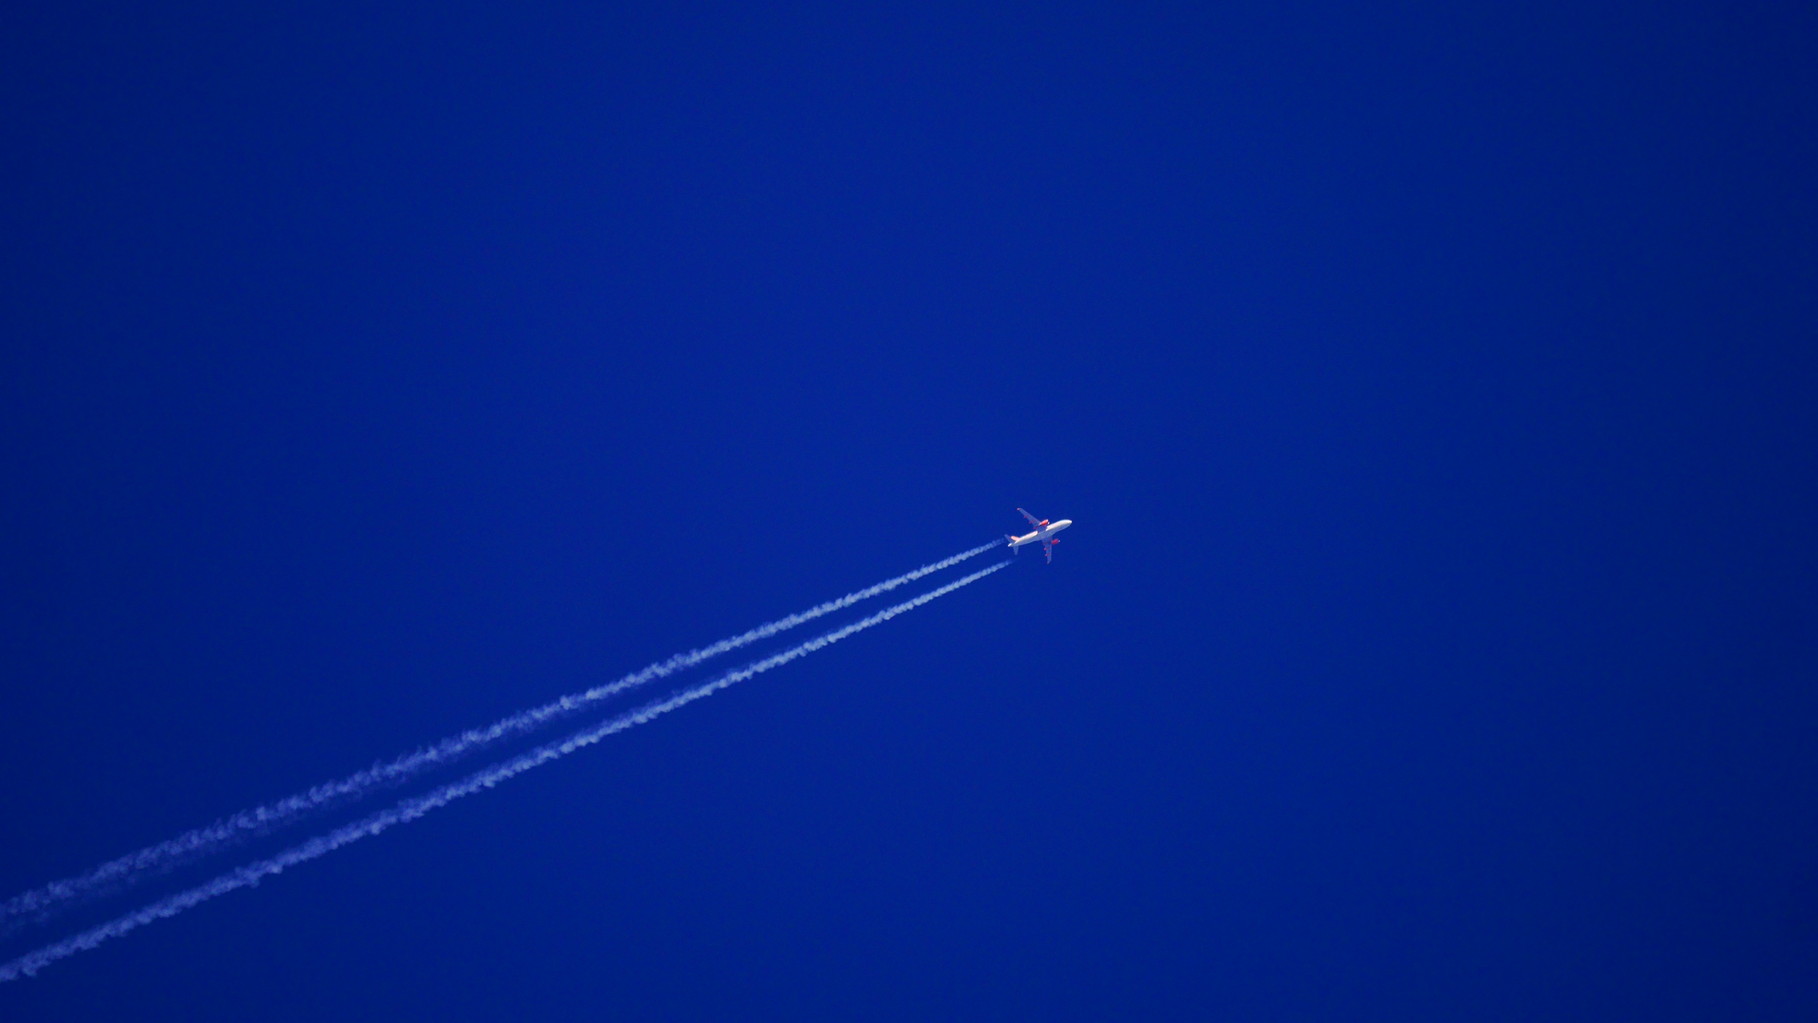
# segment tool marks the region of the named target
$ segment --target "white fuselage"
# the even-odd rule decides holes
[[[1046,540],[1055,534],[1069,527],[1072,523],[1070,519],[1063,519],[1051,523],[1025,535],[1012,537],[1009,546],[1013,548]]]

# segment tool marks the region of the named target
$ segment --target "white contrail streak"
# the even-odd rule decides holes
[[[505,718],[490,725],[462,732],[431,746],[266,805],[256,807],[106,863],[86,873],[22,893],[0,905],[0,938],[57,914],[61,910],[133,884],[137,878],[155,876],[248,838],[261,836],[323,808],[356,799],[378,787],[400,783],[430,769],[512,736],[521,735],[595,705],[600,701],[878,595],[1002,545],[993,541],[707,646],[676,655],[616,680]]]
[[[836,642],[924,604],[1008,566],[1007,560],[973,573],[910,600],[699,685],[501,763],[296,846],[273,857],[244,866],[204,884],[0,965],[0,983],[28,976],[47,965],[193,907],[398,825],[418,819],[434,810],[623,731]]]

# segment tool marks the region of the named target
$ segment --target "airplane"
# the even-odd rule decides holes
[[[1013,550],[1023,545],[1038,541],[1042,543],[1047,562],[1051,564],[1053,546],[1059,542],[1053,535],[1073,524],[1069,518],[1054,522],[1044,519],[1039,521],[1027,511],[1020,507],[1016,509],[1035,528],[1031,533],[1021,536],[1006,534],[1009,545]]]

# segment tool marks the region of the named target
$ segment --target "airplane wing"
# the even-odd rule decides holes
[[[1044,541],[1044,552],[1047,565],[1052,563],[1053,547],[1058,543],[1058,539],[1051,538]]]
[[[1016,510],[1021,513],[1033,528],[1039,529],[1042,523],[1024,509],[1018,507]]]

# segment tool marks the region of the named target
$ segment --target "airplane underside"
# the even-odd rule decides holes
[[[1036,542],[1042,542],[1045,559],[1048,563],[1052,563],[1053,547],[1059,542],[1054,534],[1072,525],[1072,520],[1065,519],[1054,522],[1045,519],[1039,520],[1022,508],[1017,509],[1036,530],[1021,537],[1009,534],[1005,534],[1013,553],[1018,552],[1021,546]]]

